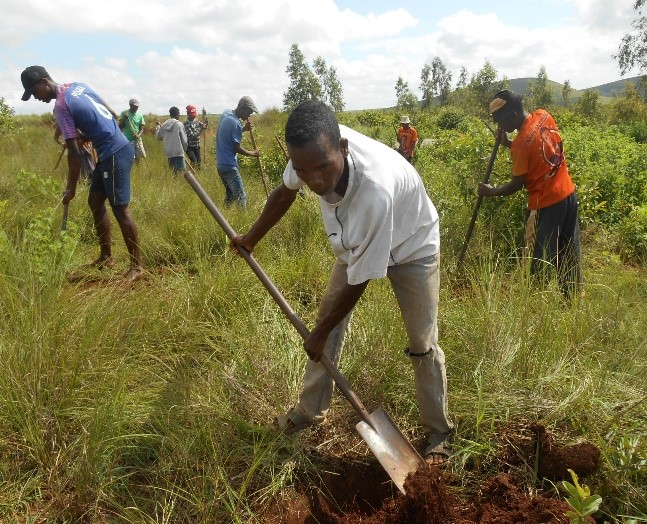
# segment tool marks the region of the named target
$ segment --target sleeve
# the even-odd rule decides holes
[[[515,176],[521,176],[527,174],[529,169],[528,148],[514,142],[511,147],[512,167],[512,174]]]
[[[299,178],[292,166],[291,159],[287,164],[284,171],[283,176],[283,181],[284,185],[290,189],[294,190],[298,190],[302,188],[306,185],[304,181]]]
[[[56,101],[53,112],[57,123],[65,140],[78,137],[78,133],[71,113],[69,107],[65,101],[62,99]]]
[[[187,134],[182,124],[180,124],[180,138],[182,145],[183,150],[186,151],[187,149],[188,143],[187,138]]]

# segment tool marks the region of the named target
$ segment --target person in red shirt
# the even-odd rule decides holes
[[[418,143],[419,137],[416,129],[411,126],[409,116],[403,116],[400,123],[401,125],[397,131],[397,138],[399,146],[398,148],[398,152],[411,163],[413,158],[415,146]]]
[[[493,120],[498,126],[497,132],[501,139],[501,144],[511,149],[512,163],[512,176],[510,181],[498,187],[483,183],[479,183],[478,194],[482,196],[506,196],[514,193],[525,186],[528,193],[528,216],[526,224],[526,250],[532,261],[531,272],[535,275],[548,275],[546,269],[555,268],[562,291],[568,298],[582,286],[580,235],[578,217],[578,202],[574,184],[570,177],[563,149],[563,143],[554,119],[546,110],[539,109],[529,114],[523,108],[522,97],[509,90],[503,90],[496,93],[489,107]],[[517,130],[518,134],[512,142],[507,134]]]

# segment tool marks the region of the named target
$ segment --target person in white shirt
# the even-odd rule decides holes
[[[324,352],[337,366],[352,312],[370,280],[388,277],[395,293],[408,335],[410,347],[405,350],[413,365],[416,392],[423,430],[427,434],[426,459],[429,464],[443,464],[449,455],[444,444],[452,429],[447,407],[447,386],[444,354],[438,344],[437,316],[439,289],[439,217],[415,168],[394,150],[338,123],[332,110],[322,102],[308,100],[298,105],[289,116],[285,130],[285,138],[290,159],[283,174],[283,181],[270,195],[259,217],[246,234],[233,237],[230,248],[237,252],[240,245],[250,251],[289,209],[301,188],[307,186],[319,196],[324,226],[336,257],[327,288],[320,303],[315,327],[304,342],[304,348],[310,358],[305,371],[303,388],[297,405],[273,421],[276,428],[289,434],[324,421],[332,400],[333,382],[318,361]]]

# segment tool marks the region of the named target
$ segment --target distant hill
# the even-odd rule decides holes
[[[569,95],[569,102],[576,102],[582,95],[587,90],[597,91],[601,101],[609,100],[615,96],[622,96],[625,90],[626,83],[630,82],[640,89],[639,84],[640,76],[624,79],[580,90],[574,88]],[[530,82],[536,82],[537,78],[519,78],[509,80],[509,85],[511,90],[523,95],[527,95]],[[563,103],[562,94],[563,84],[549,80],[547,81],[553,88],[554,99],[556,104]]]

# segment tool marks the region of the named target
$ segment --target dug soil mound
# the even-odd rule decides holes
[[[377,461],[369,457],[362,461],[348,460],[328,456],[319,458],[322,467],[318,474],[297,488],[298,495],[290,500],[276,501],[265,511],[265,523],[312,524],[319,523],[342,524],[473,524],[569,524],[569,519],[565,514],[571,507],[562,500],[540,493],[536,487],[526,485],[527,477],[504,471],[492,476],[481,477],[480,485],[472,488],[469,495],[464,495],[464,485],[448,472],[436,467],[424,466],[408,476],[404,486],[406,495],[397,490]],[[515,455],[517,460],[530,464],[540,463],[541,475],[551,479],[570,478],[562,474],[570,468],[583,477],[597,469],[600,453],[599,448],[587,443],[559,446],[543,426],[531,426],[527,432],[515,431],[521,438],[520,442],[510,440],[514,433],[508,430],[506,438],[512,449],[501,454],[508,459]],[[519,453],[525,449],[528,453],[526,457],[519,457]]]

